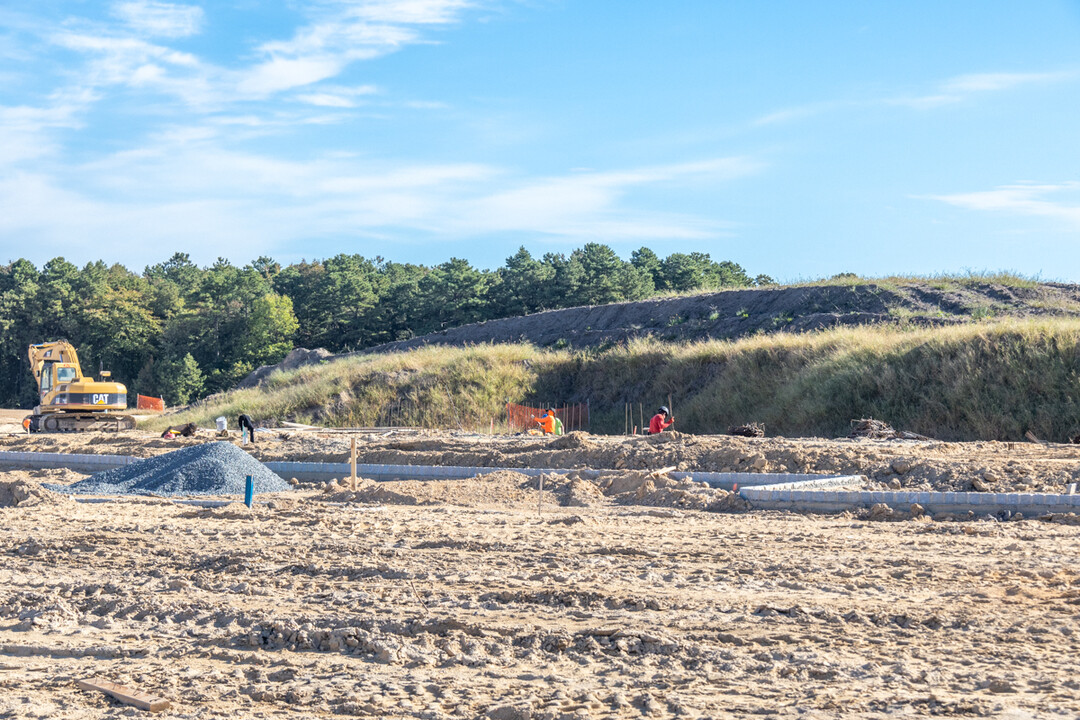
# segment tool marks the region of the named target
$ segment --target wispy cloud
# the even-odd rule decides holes
[[[962,102],[977,94],[1010,90],[1028,85],[1059,82],[1075,78],[1075,73],[1058,72],[1038,73],[1002,73],[981,73],[960,75],[946,80],[931,92],[921,95],[892,97],[885,100],[887,104],[908,106],[918,109],[928,109],[944,105]]]
[[[252,69],[243,75],[236,88],[245,95],[266,96],[280,91],[309,85],[337,75],[342,70],[343,60],[335,57],[300,57],[291,59],[275,58]]]
[[[632,190],[654,186],[715,186],[761,171],[761,162],[741,157],[603,171],[572,172],[538,179],[521,176],[504,168],[475,163],[403,164],[338,154],[302,162],[226,150],[214,129],[178,128],[155,138],[156,144],[79,165],[68,165],[52,174],[19,171],[0,181],[0,237],[22,237],[46,254],[62,254],[76,227],[84,245],[125,260],[131,267],[160,260],[160,247],[181,248],[205,262],[243,244],[243,255],[292,253],[312,240],[329,237],[372,241],[368,251],[376,254],[386,241],[423,238],[452,241],[509,231],[554,239],[578,241],[584,237],[602,240],[709,238],[726,233],[724,222],[691,215],[639,209],[628,198]]]
[[[295,99],[299,102],[320,107],[341,108],[353,108],[359,104],[358,98],[372,95],[378,92],[378,88],[372,85],[364,85],[349,88],[343,87],[322,87],[319,92],[296,94]]]
[[[91,101],[92,97],[88,92],[80,95],[57,95],[50,106],[44,107],[14,106],[8,107],[0,106],[0,168],[13,166],[23,161],[36,160],[56,154],[60,147],[53,135],[54,130],[78,128],[83,124],[79,118],[86,105]]]
[[[257,51],[268,59],[241,73],[237,86],[243,94],[267,96],[280,91],[312,84],[335,76],[352,62],[371,59],[396,51],[407,45],[425,41],[414,26],[443,25],[459,21],[463,12],[475,4],[466,0],[363,0],[356,2],[346,0],[332,1],[325,3],[308,5],[311,22],[296,31],[291,38],[263,43]]]
[[[1022,73],[1000,73],[980,73],[960,75],[941,81],[922,94],[889,96],[870,98],[814,102],[782,109],[765,114],[751,121],[752,126],[770,126],[799,121],[825,114],[846,110],[886,106],[901,106],[924,110],[963,102],[981,93],[1002,92],[1030,85],[1066,82],[1077,78],[1079,73],[1069,72]]]
[[[819,102],[804,105],[791,107],[768,113],[752,121],[752,125],[761,126],[779,124],[801,120],[832,111],[849,103],[829,102]]]
[[[150,0],[136,0],[113,3],[112,14],[140,34],[171,38],[178,38],[190,36],[200,32],[204,18],[203,9],[197,6],[175,4]]]
[[[1067,182],[1058,184],[1035,184],[1031,183],[1003,186],[987,191],[930,196],[931,198],[954,206],[972,210],[1045,217],[1061,220],[1080,228],[1080,182]]]
[[[469,0],[365,0],[358,3],[350,3],[349,14],[366,21],[400,24],[443,24],[455,22],[463,11],[478,4]]]
[[[174,96],[191,109],[204,112],[219,111],[235,103],[268,99],[287,91],[316,86],[340,75],[352,63],[376,58],[425,40],[421,28],[460,22],[463,13],[475,4],[464,0],[312,0],[296,5],[305,19],[288,38],[269,40],[255,47],[247,65],[236,68],[217,65],[195,55],[169,48],[166,41],[197,34],[207,20],[200,6],[145,0],[124,0],[111,5],[111,15],[118,23],[94,22],[73,18],[59,31],[50,31],[44,36],[55,45],[87,55],[88,60],[80,79],[84,86],[98,88],[125,85]],[[350,93],[324,89],[312,90],[296,98],[309,104],[327,108],[350,108],[356,104]]]

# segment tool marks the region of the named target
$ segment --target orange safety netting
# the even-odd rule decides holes
[[[543,408],[507,403],[506,409],[507,411],[508,427],[511,431],[519,431],[533,429],[540,429],[540,424],[533,418],[538,418],[546,413],[546,406]],[[586,430],[589,426],[589,403],[580,403],[579,404],[558,406],[554,408],[556,417],[562,422],[564,434],[575,430]]]
[[[165,411],[165,404],[163,400],[164,399],[145,396],[141,395],[137,395],[137,409],[144,410],[161,411]]]

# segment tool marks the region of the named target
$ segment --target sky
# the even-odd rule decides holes
[[[284,264],[347,253],[434,266],[456,256],[495,269],[523,245],[536,257],[600,241],[625,258],[642,245],[661,255],[699,251],[787,282],[850,272],[868,276],[1010,271],[1046,280],[1080,281],[1080,0],[831,1],[626,0],[206,0],[39,0],[0,3],[0,260],[120,263],[137,272],[182,251],[204,267],[223,256],[239,266],[266,255]]]

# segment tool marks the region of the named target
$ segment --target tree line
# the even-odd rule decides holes
[[[182,404],[229,388],[258,366],[278,362],[294,347],[324,347],[335,352],[354,350],[477,321],[522,315],[542,310],[642,299],[665,291],[680,292],[772,283],[768,276],[750,277],[737,263],[712,260],[707,253],[674,253],[663,259],[644,246],[625,262],[607,245],[590,243],[567,254],[550,252],[537,260],[523,246],[496,270],[478,269],[459,257],[431,267],[348,254],[284,266],[264,256],[240,268],[221,258],[210,267],[197,267],[184,252],[135,274],[119,264],[90,263],[81,269],[60,257],[48,261],[39,269],[23,258],[0,268],[0,404],[27,408],[36,403],[36,386],[29,372],[26,351],[29,344],[64,338],[74,343],[87,375],[107,368],[134,393],[164,397],[169,405]]]

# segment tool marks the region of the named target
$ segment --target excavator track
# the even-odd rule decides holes
[[[30,431],[35,432],[53,433],[76,432],[115,432],[134,429],[136,425],[134,417],[126,415],[117,415],[105,413],[51,413],[30,416]]]

